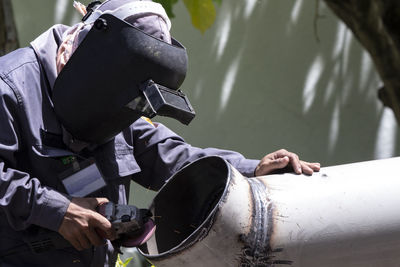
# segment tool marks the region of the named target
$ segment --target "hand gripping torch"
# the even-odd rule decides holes
[[[107,202],[99,205],[97,211],[110,221],[117,235],[116,239],[112,241],[114,248],[121,254],[120,248],[121,246],[128,247],[136,247],[146,242],[155,231],[155,225],[152,219],[151,220],[152,215],[150,211],[146,209],[140,209],[135,206],[115,204],[111,202]],[[104,237],[104,235],[98,231],[100,235]]]
[[[96,210],[110,221],[116,233],[116,239],[111,242],[117,252],[121,253],[120,247],[134,247],[139,246],[147,241],[155,231],[155,225],[151,217],[152,215],[150,211],[146,209],[140,209],[134,206],[130,205],[115,204],[111,202],[107,202],[99,205]],[[41,253],[56,249],[61,249],[73,246],[58,233],[40,227],[32,226],[28,234],[24,236],[24,243],[9,250],[0,252],[0,258],[23,252],[30,250],[35,253]],[[97,233],[104,238],[104,234],[101,230],[96,229]]]

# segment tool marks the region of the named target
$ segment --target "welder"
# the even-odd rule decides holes
[[[180,89],[187,70],[187,56],[185,48],[170,35],[171,22],[160,4],[149,1],[119,0],[110,0],[103,2],[95,1],[86,6],[75,2],[76,7],[83,15],[82,21],[73,26],[55,25],[31,42],[29,47],[21,48],[0,58],[0,266],[115,266],[116,253],[110,241],[117,239],[117,233],[110,220],[98,212],[98,208],[108,202],[124,205],[129,197],[129,185],[132,180],[151,190],[158,190],[172,174],[187,164],[203,156],[214,155],[220,156],[227,160],[245,176],[265,175],[275,170],[290,166],[297,173],[309,174],[319,170],[319,164],[301,161],[296,154],[283,150],[269,154],[260,160],[247,159],[237,152],[210,148],[203,149],[190,146],[179,136],[160,123],[154,123],[149,119],[157,115],[169,116],[187,124],[192,120],[195,114],[190,102]],[[43,230],[57,232],[70,243],[70,247],[36,252],[29,247],[30,240]]]

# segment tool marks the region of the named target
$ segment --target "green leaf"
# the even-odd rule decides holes
[[[158,2],[159,3],[163,6],[167,13],[167,14],[170,18],[174,18],[175,16],[172,9],[174,4],[177,3],[178,0],[154,0],[154,2]]]
[[[192,23],[194,27],[198,29],[203,33],[209,28],[212,26],[215,20],[216,16],[216,12],[215,7],[212,0],[183,0],[183,1],[191,16]]]
[[[133,257],[128,258],[125,262],[122,261],[120,257],[120,254],[118,254],[117,257],[116,265],[114,266],[119,267],[126,267],[132,259]]]

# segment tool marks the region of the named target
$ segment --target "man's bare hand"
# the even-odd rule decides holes
[[[266,175],[276,170],[282,169],[286,167],[291,167],[295,173],[299,174],[303,173],[308,175],[312,175],[314,171],[320,171],[320,163],[311,163],[300,160],[298,156],[294,153],[288,151],[284,149],[282,149],[275,152],[269,154],[262,158],[255,171],[255,175],[258,176]]]
[[[108,202],[107,198],[73,198],[69,206],[59,229],[59,233],[67,240],[78,250],[82,250],[90,248],[92,246],[99,246],[105,243],[104,239],[97,233],[96,229],[100,230],[105,238],[112,240],[115,239],[115,232],[110,222],[100,214],[96,212],[96,208],[99,204]]]

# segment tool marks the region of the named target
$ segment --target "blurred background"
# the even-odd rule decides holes
[[[304,160],[317,161],[326,166],[392,157],[400,154],[400,133],[392,111],[381,104],[377,97],[377,90],[382,84],[367,53],[349,31],[322,2],[299,0],[222,0],[217,7],[216,19],[212,27],[202,33],[192,26],[190,16],[181,0],[172,8],[175,16],[172,20],[172,35],[187,47],[189,58],[189,70],[182,89],[188,96],[198,115],[189,126],[184,126],[170,119],[156,118],[178,133],[194,146],[205,147],[215,147],[239,151],[247,157],[258,159],[266,154],[281,148],[296,152]],[[21,46],[26,46],[41,33],[57,22],[72,25],[80,20],[80,15],[72,7],[73,0],[13,0],[12,2]],[[147,206],[154,193],[135,185],[132,189],[131,202],[139,206]],[[86,4],[90,1],[81,1]]]

